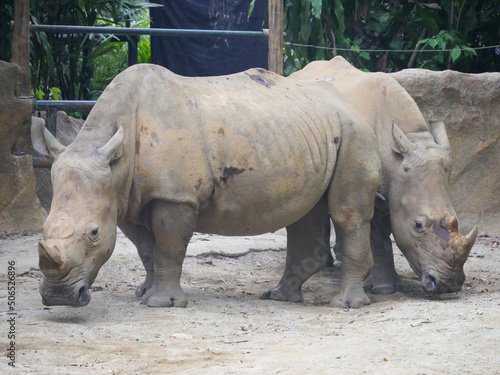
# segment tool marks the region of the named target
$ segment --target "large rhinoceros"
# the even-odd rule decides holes
[[[147,273],[145,281],[135,292],[147,305],[159,307],[186,307],[187,300],[180,286],[181,269],[188,243],[194,231],[227,235],[254,235],[287,227],[288,254],[287,262],[294,265],[294,283],[300,285],[322,266],[327,245],[320,241],[329,225],[329,213],[344,237],[345,253],[340,293],[334,300],[337,305],[359,307],[370,302],[363,289],[363,283],[373,263],[370,252],[369,229],[380,172],[379,146],[373,131],[332,85],[325,83],[292,81],[261,69],[254,69],[233,75],[205,78],[180,77],[159,66],[142,64],[128,69],[116,77],[100,97],[73,143],[66,148],[57,142],[45,128],[34,130],[34,145],[41,152],[55,156],[52,172],[54,195],[50,213],[44,225],[44,239],[39,244],[39,263],[43,276],[40,291],[44,305],[84,306],[91,300],[89,289],[102,266],[114,251],[117,225],[136,246]],[[269,298],[292,300],[297,296],[293,295]]]
[[[450,147],[444,124],[440,122],[427,125],[416,103],[397,81],[387,74],[362,72],[351,65],[342,57],[336,57],[329,61],[317,61],[309,64],[302,70],[291,75],[289,79],[315,79],[329,81],[339,90],[373,128],[381,146],[382,176],[380,190],[384,200],[378,200],[372,222],[371,243],[375,265],[364,285],[374,293],[389,294],[400,288],[398,276],[394,268],[393,250],[390,237],[392,233],[397,244],[420,279],[424,290],[430,294],[460,291],[465,278],[463,266],[475,241],[477,233],[477,226],[466,236],[459,235],[457,217],[449,197],[448,187],[451,165],[449,155]],[[336,244],[342,248],[342,241]]]

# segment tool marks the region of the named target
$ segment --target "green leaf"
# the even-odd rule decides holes
[[[311,9],[309,5],[309,1],[307,0],[302,0],[303,13],[299,16],[301,16],[300,25],[300,31],[299,35],[300,37],[300,41],[303,43],[308,43],[309,41],[310,34],[311,30]]]
[[[476,50],[474,50],[474,49],[467,46],[461,45],[463,46],[460,46],[462,50],[463,50],[469,55],[471,55],[476,56],[477,54]]]
[[[437,38],[435,39],[438,45],[441,49],[445,49],[446,47],[446,43],[445,39],[441,38]]]
[[[319,20],[321,15],[322,5],[322,0],[311,0],[311,4],[314,16],[315,16],[315,18]]]
[[[454,47],[451,52],[451,57],[453,62],[454,62],[460,57],[461,53],[461,51],[459,47]]]
[[[297,71],[298,69],[294,66],[290,65],[286,67],[284,71],[284,76],[288,76],[293,73]]]
[[[337,24],[338,24],[336,32],[339,36],[343,36],[344,35],[345,27],[344,8],[342,3],[341,0],[335,0],[334,5],[334,10],[335,16],[337,19]]]
[[[34,90],[33,88],[31,91],[32,96],[36,98],[38,100],[43,100],[45,93],[42,91],[38,89]]]
[[[366,52],[360,52],[359,56],[364,59],[369,60],[370,60],[370,53]]]
[[[57,87],[53,87],[49,90],[51,90],[51,93],[54,100],[62,100],[61,93],[61,89]]]
[[[249,5],[248,12],[247,22],[249,20],[252,14],[254,8],[255,2],[257,0],[252,0]]]
[[[393,38],[390,44],[390,49],[395,50],[399,50],[403,49],[404,43],[403,39],[398,36],[397,36]]]

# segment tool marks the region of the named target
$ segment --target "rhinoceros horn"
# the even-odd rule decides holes
[[[460,234],[457,230],[450,231],[450,246],[457,260],[458,261],[463,264],[467,259],[470,253],[471,249],[475,242],[477,235],[478,231],[478,227],[476,225],[468,234],[464,236]]]
[[[45,122],[42,118],[33,117],[31,127],[31,135],[33,146],[37,152],[43,155],[55,157],[66,149],[48,130],[45,126]]]
[[[53,276],[57,276],[60,272],[63,264],[63,260],[61,259],[60,255],[56,254],[48,249],[44,241],[40,241],[38,245],[39,259],[39,266],[42,271],[46,274]]]
[[[436,143],[442,147],[442,148],[448,152],[451,150],[450,145],[448,137],[446,132],[446,128],[444,123],[440,121],[436,122],[432,122],[430,124],[429,123],[430,131]]]

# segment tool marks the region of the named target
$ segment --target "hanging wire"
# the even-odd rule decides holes
[[[360,49],[342,48],[338,48],[319,46],[302,44],[290,42],[284,42],[284,44],[292,47],[302,47],[319,49],[330,50],[342,51],[365,52],[384,53],[388,52],[407,53],[413,53],[415,50],[393,50],[371,49]],[[454,50],[466,51],[471,49],[475,50],[494,49],[495,54],[500,55],[500,45],[494,45],[490,46],[476,47],[471,47],[467,49],[449,49],[429,50],[425,50],[421,49],[417,52],[450,52]]]

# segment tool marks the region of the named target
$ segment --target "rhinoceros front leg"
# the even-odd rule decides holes
[[[122,231],[131,241],[136,247],[141,260],[146,271],[146,277],[144,282],[137,287],[135,293],[136,297],[141,297],[152,287],[154,278],[154,263],[153,254],[155,242],[154,234],[148,229],[146,227],[134,224],[127,220],[124,220],[119,226]]]
[[[154,265],[154,278],[152,287],[147,291],[143,298],[143,302],[149,306],[154,307],[187,307],[187,300],[183,291],[180,285],[180,280],[183,262],[185,257],[187,246],[193,234],[196,222],[197,212],[194,208],[187,204],[179,204],[160,201],[156,201],[152,208],[152,225],[155,238],[154,255],[153,253]]]
[[[327,251],[329,251],[329,244],[330,222],[326,197],[326,194],[320,201],[308,214],[291,225],[287,226],[287,251],[286,266],[280,282],[276,287],[264,292],[261,296],[262,299],[270,299],[282,301],[302,302],[303,300],[301,289],[302,284],[312,275],[321,269],[324,265],[327,259]]]
[[[374,266],[369,276],[365,281],[364,285],[365,289],[370,291],[374,294],[391,294],[401,290],[400,280],[398,275],[395,270],[392,242],[390,238],[391,232],[391,226],[389,214],[376,208],[371,224],[371,245],[374,262]]]
[[[373,260],[370,245],[370,222],[373,216],[375,195],[379,183],[380,169],[380,161],[378,157],[377,145],[363,141],[363,138],[354,138],[347,147],[341,148],[334,176],[328,194],[328,204],[331,217],[336,229],[336,236],[342,245],[341,284],[341,291],[332,301],[333,306],[358,308],[371,303],[364,290],[363,284],[373,265]],[[367,136],[364,141],[371,140]]]

